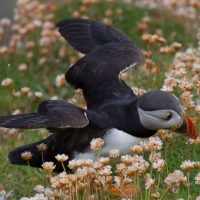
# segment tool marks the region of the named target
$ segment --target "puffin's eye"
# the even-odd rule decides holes
[[[169,114],[164,120],[169,121],[171,119],[172,115],[171,111]]]

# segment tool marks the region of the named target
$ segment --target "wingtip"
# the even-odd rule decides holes
[[[68,24],[66,23],[70,23],[73,22],[73,23],[77,22],[81,23],[80,22],[84,23],[82,22],[89,22],[93,21],[89,19],[77,18],[68,18],[70,19],[65,19],[57,22],[55,26],[59,28],[63,27],[61,26]]]
[[[67,21],[67,19],[59,21],[54,25],[58,28],[60,28],[61,27],[63,23]]]

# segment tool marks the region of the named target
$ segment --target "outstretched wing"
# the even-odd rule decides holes
[[[74,105],[63,101],[52,100],[48,100],[40,103],[38,107],[38,112],[36,113],[25,114],[17,115],[13,115],[0,117],[0,127],[11,128],[25,129],[46,128],[52,127],[65,128],[81,128],[87,126],[89,122],[86,111],[85,110]]]
[[[62,36],[76,49],[81,52],[87,55],[79,60],[70,68],[66,74],[66,79],[69,84],[75,87],[75,89],[79,88],[83,89],[83,93],[86,101],[89,108],[99,105],[106,101],[109,101],[113,99],[134,97],[135,96],[132,91],[120,78],[121,73],[130,68],[137,65],[143,61],[144,57],[142,51],[123,33],[119,30],[110,26],[95,21],[83,19],[70,19],[59,22],[57,25]]]
[[[132,41],[121,31],[113,27],[107,25],[100,22],[90,20],[82,19],[66,19],[68,20],[63,20],[57,23],[56,26],[59,27],[59,31],[60,33],[69,43],[72,46],[78,51],[84,54],[87,54],[93,50],[97,47],[107,43],[127,42],[132,43]]]

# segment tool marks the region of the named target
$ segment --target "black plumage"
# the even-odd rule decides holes
[[[38,113],[22,114],[16,115],[16,116],[12,118],[11,116],[5,116],[0,118],[0,123],[2,127],[7,126],[9,122],[10,126],[10,127],[22,129],[26,129],[45,128],[53,126],[53,127],[66,128],[74,127],[75,128],[80,128],[84,127],[89,124],[89,122],[86,116],[86,114],[85,110],[74,105],[63,101],[46,100],[46,101],[41,102],[38,107]]]
[[[155,134],[158,129],[155,124],[155,128],[151,129],[146,128],[144,124],[147,119],[143,116],[143,112],[161,110],[167,110],[167,114],[165,119],[165,113],[163,113],[161,118],[153,116],[150,112],[150,119],[160,120],[158,124],[163,123],[169,119],[168,112],[177,113],[176,118],[182,119],[182,108],[178,100],[173,95],[158,90],[147,93],[138,98],[128,86],[120,78],[121,73],[129,68],[137,65],[143,61],[144,57],[140,49],[123,33],[119,30],[110,26],[95,21],[82,19],[67,19],[56,24],[60,33],[72,46],[80,52],[86,54],[84,57],[79,60],[70,68],[66,74],[66,81],[76,89],[78,88],[82,89],[87,106],[86,110],[65,102],[49,100],[40,103],[37,113],[33,113],[14,116],[5,116],[0,118],[0,127],[27,129],[42,128],[47,128],[52,134],[47,138],[36,143],[16,148],[9,155],[10,162],[14,164],[25,165],[28,163],[20,157],[24,151],[32,151],[33,157],[30,161],[30,165],[34,167],[41,167],[42,161],[40,153],[37,149],[37,145],[44,142],[48,147],[44,154],[44,161],[54,161],[56,165],[56,171],[62,171],[61,164],[54,158],[58,154],[67,154],[71,160],[78,155],[86,155],[87,152],[94,154],[90,149],[90,141],[94,138],[100,137],[105,139],[105,144],[104,153],[108,153],[109,145],[119,144],[116,148],[124,149],[127,141],[134,141],[134,138],[147,138]],[[114,140],[108,139],[111,134]],[[184,126],[184,131],[187,127],[188,126]]]
[[[119,30],[107,25],[92,20],[76,19],[70,19],[68,20],[64,20],[58,23],[59,31],[64,38],[76,49],[86,55],[75,63],[68,71],[66,74],[66,81],[76,89],[79,88],[83,89],[83,94],[87,104],[88,109],[89,108],[101,105],[108,101],[112,100],[128,98],[134,95],[132,91],[120,78],[121,73],[127,69],[140,63],[145,59],[140,49],[124,34]]]

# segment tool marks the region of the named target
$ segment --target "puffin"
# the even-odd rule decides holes
[[[30,166],[40,168],[43,163],[41,155],[36,146],[42,143],[47,144],[47,149],[43,154],[44,162],[53,161],[56,166],[55,171],[59,172],[63,171],[62,164],[55,159],[56,154],[63,154],[68,155],[69,159],[90,159],[97,160],[97,151],[90,149],[90,143],[93,138],[101,138],[105,141],[100,151],[101,156],[108,156],[110,149],[118,149],[122,155],[129,154],[131,146],[139,144],[140,141],[145,140],[154,135],[160,129],[164,129],[171,130],[181,135],[196,139],[198,135],[196,130],[192,121],[185,113],[182,106],[177,98],[172,94],[159,90],[153,90],[145,93],[137,98],[133,91],[120,77],[123,72],[130,68],[138,65],[144,61],[144,56],[141,50],[121,31],[109,25],[104,24],[100,22],[87,19],[68,19],[60,21],[56,25],[60,33],[73,48],[85,55],[69,68],[65,76],[67,83],[71,85],[74,89],[81,89],[86,103],[87,110],[67,102],[59,100],[46,100],[40,103],[36,112],[24,114],[4,116],[0,117],[0,127],[22,129],[32,129],[45,128],[52,134],[48,137],[35,143],[19,147],[11,151],[8,156],[11,163],[19,165],[27,165],[27,161],[22,159],[21,154],[26,151],[30,151],[33,155],[29,163]],[[66,169],[68,168],[68,162],[64,162]]]

